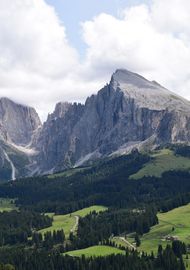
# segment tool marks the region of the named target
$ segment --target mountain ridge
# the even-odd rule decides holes
[[[182,98],[156,83],[152,82],[137,74],[123,69],[119,69],[112,75],[110,83],[104,86],[98,93],[87,98],[84,105],[71,104],[69,105],[71,117],[62,116],[57,115],[57,119],[49,119],[45,122],[46,130],[40,134],[39,153],[38,163],[42,165],[41,171],[48,171],[47,164],[54,164],[49,171],[60,170],[69,167],[81,165],[87,161],[115,154],[128,153],[135,147],[140,149],[144,148],[153,148],[158,145],[168,142],[189,142],[190,134],[188,127],[184,132],[181,126],[189,124],[190,102]],[[81,110],[76,119],[73,106],[81,106]],[[55,136],[53,130],[63,131],[67,127],[69,127],[66,133],[62,132]],[[168,125],[168,132],[165,126]],[[40,162],[46,160],[44,164]],[[53,153],[52,156],[47,153]]]
[[[189,143],[190,139],[190,102],[170,91],[154,81],[150,81],[139,75],[124,69],[117,69],[111,77],[110,83],[106,85],[94,95],[87,98],[85,104],[78,103],[60,102],[56,104],[54,112],[48,115],[47,119],[42,125],[35,109],[15,103],[6,98],[0,99],[0,120],[2,123],[2,132],[0,134],[7,134],[10,136],[1,136],[4,144],[8,144],[16,156],[15,150],[22,154],[27,160],[25,167],[27,174],[40,174],[51,173],[72,167],[75,167],[97,159],[117,155],[127,154],[135,148],[142,150],[151,150],[160,145],[168,143]],[[18,129],[17,134],[11,127],[15,125]],[[9,123],[3,122],[3,115],[7,115],[6,119]],[[7,109],[3,104],[8,104]],[[12,117],[14,111],[14,117]]]

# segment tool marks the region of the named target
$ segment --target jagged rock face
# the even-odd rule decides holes
[[[168,142],[173,143],[189,143],[190,141],[190,112],[188,113],[181,112],[177,111],[166,111],[163,118],[162,119],[158,128],[158,138],[164,143]]]
[[[32,138],[33,133],[41,124],[39,117],[35,110],[33,108],[14,103],[14,102],[6,98],[1,98],[0,101],[0,132],[1,136],[5,141],[9,141],[14,143],[17,145],[26,145],[30,143]]]
[[[151,149],[156,146],[168,143],[190,143],[190,102],[178,96],[159,85],[158,83],[149,81],[135,73],[120,69],[113,74],[110,83],[108,84],[95,95],[93,95],[87,99],[84,105],[75,103],[58,103],[53,113],[49,115],[47,120],[42,127],[39,118],[34,109],[25,106],[19,105],[5,98],[0,99],[0,175],[9,177],[26,176],[30,174],[44,174],[50,172],[59,171],[66,168],[83,164],[87,161],[111,155],[127,153],[133,149]]]
[[[58,103],[54,112],[54,113],[48,116],[48,120],[44,124],[40,134],[37,140],[37,149],[39,152],[37,159],[37,163],[41,169],[40,172],[48,171],[55,167],[60,168],[71,166],[70,161],[67,157],[67,155],[70,156],[69,152],[72,142],[71,134],[75,131],[72,131],[83,114],[84,106],[80,104]],[[64,166],[62,162],[59,161],[64,161]]]
[[[87,99],[85,105],[78,104],[60,103],[57,105],[53,114],[49,116],[38,138],[37,145],[39,151],[38,162],[41,172],[46,171],[57,171],[70,166],[82,164],[86,160],[109,155],[115,152],[119,154],[119,149],[123,147],[127,149],[132,145],[141,145],[151,139],[151,144],[162,144],[168,142],[190,142],[190,103],[184,99],[172,93],[155,82],[151,82],[138,75],[125,70],[117,70],[113,75],[110,83],[96,94]]]
[[[12,101],[7,98],[1,98],[0,101],[0,180],[13,180],[17,177],[21,177],[25,176],[29,173],[28,166],[30,162],[30,157],[32,150],[27,148],[32,142],[33,136],[41,126],[41,123],[37,113],[33,108],[21,105],[16,103]]]

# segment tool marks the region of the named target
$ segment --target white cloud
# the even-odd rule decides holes
[[[77,63],[77,52],[69,46],[65,34],[65,29],[58,19],[53,9],[42,0],[1,0],[0,16],[1,20],[0,27],[0,59],[1,67],[5,69],[11,67],[12,69],[23,70],[49,77],[56,77],[61,75],[70,71],[73,66]]]
[[[101,14],[91,20],[82,23],[82,30],[84,41],[87,45],[86,58],[80,64],[78,52],[68,42],[65,28],[52,7],[46,4],[44,0],[0,0],[0,96],[7,96],[19,102],[28,104],[37,108],[43,118],[46,113],[52,110],[56,102],[62,100],[75,101],[84,101],[85,97],[96,91],[109,80],[112,72],[117,68],[123,67],[141,74],[150,79],[154,79],[185,97],[190,98],[189,90],[190,86],[190,0],[153,0],[152,5],[138,5],[125,9],[120,18],[107,14]]]
[[[61,99],[69,98],[69,91],[64,92],[64,81],[67,85],[71,73],[75,73],[79,65],[77,52],[68,43],[66,36],[64,27],[59,20],[53,8],[49,6],[42,0],[0,0],[0,95],[10,97],[17,101],[35,106],[40,110],[45,109],[47,113],[49,105]],[[56,93],[60,94],[59,98]],[[61,86],[63,91],[61,93]],[[58,85],[59,80],[60,84]]]
[[[90,21],[84,22],[82,26],[84,39],[88,46],[86,65],[90,68],[93,75],[96,74],[96,70],[104,73],[113,71],[115,68],[124,67],[140,73],[150,79],[154,79],[163,84],[167,87],[184,96],[190,98],[189,88],[190,82],[190,6],[189,0],[154,0],[151,6],[144,5],[140,5],[128,8],[124,11],[121,18],[116,18],[107,14],[101,14]]]

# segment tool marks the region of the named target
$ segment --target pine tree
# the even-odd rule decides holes
[[[139,247],[141,243],[139,235],[136,233],[135,237],[136,247]]]

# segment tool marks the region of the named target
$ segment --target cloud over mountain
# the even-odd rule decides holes
[[[190,2],[186,0],[154,0],[149,7],[144,4],[128,7],[117,17],[103,13],[81,24],[83,39],[87,46],[85,58],[80,62],[79,52],[68,41],[65,28],[54,9],[43,0],[0,0],[0,96],[7,96],[19,102],[26,103],[37,108],[43,118],[47,111],[51,111],[54,103],[60,100],[84,100],[86,96],[99,89],[109,78],[110,73],[117,68],[123,67],[142,74],[151,80],[155,79],[167,87],[177,92],[185,97],[190,98],[189,90],[190,86],[190,24]]]
[[[125,9],[119,19],[107,14],[101,14],[90,21],[83,23],[83,33],[84,39],[88,46],[87,55],[87,65],[93,69],[91,73],[95,74],[97,69],[100,72],[111,71],[119,66],[133,70],[142,74],[150,79],[155,79],[175,91],[178,89],[180,95],[190,98],[189,90],[190,84],[190,37],[189,39],[190,26],[188,22],[190,19],[190,2],[186,0],[171,0],[167,1],[161,0],[154,0],[150,6],[144,5],[139,5]]]

